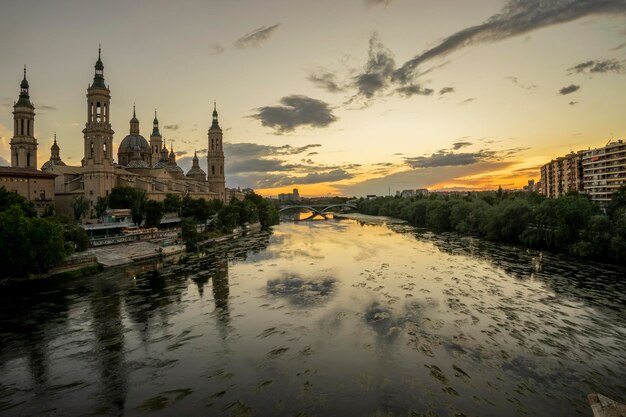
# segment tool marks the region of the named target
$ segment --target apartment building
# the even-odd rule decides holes
[[[541,167],[541,177],[539,191],[544,195],[550,198],[557,198],[573,191],[579,192],[584,190],[583,175],[583,167],[582,163],[583,155],[583,151],[579,151],[553,160]]]
[[[583,151],[582,159],[584,191],[589,194],[592,200],[604,206],[610,201],[613,193],[626,184],[626,142],[619,140],[608,143],[605,147]]]

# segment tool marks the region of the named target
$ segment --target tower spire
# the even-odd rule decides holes
[[[95,70],[94,79],[93,83],[91,87],[94,88],[106,88],[103,74],[104,66],[101,59],[101,47],[99,44],[98,53],[98,59],[95,65]]]
[[[214,99],[214,109],[212,115],[212,124],[210,129],[221,129],[219,125],[218,117],[218,113],[216,107],[216,102]]]

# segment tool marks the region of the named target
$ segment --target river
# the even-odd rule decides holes
[[[95,276],[63,282],[36,282],[2,290],[0,297],[0,416],[314,416],[326,417],[373,416],[591,416],[585,395],[597,391],[624,403],[626,396],[626,282],[623,268],[577,261],[573,258],[449,235],[435,235],[400,224],[338,219],[315,222],[283,223],[266,232],[224,244],[182,262],[149,263],[105,271]]]

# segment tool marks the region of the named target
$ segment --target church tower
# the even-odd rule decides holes
[[[150,166],[154,167],[160,159],[161,150],[163,143],[162,137],[159,130],[159,121],[158,123],[156,108],[155,110],[155,117],[153,123],[153,129],[150,137],[151,157]]]
[[[93,83],[87,88],[87,122],[83,130],[84,138],[84,157],[83,162],[84,170],[83,174],[85,195],[93,206],[97,203],[97,198],[107,196],[115,185],[113,161],[113,149],[112,145],[113,133],[110,122],[110,90],[105,84],[103,72],[104,66],[101,60],[99,47],[99,55],[95,67],[95,72]]]
[[[224,166],[223,139],[223,134],[218,122],[218,115],[215,102],[214,107],[212,124],[208,132],[207,176],[207,180],[209,184],[209,190],[218,194],[218,199],[226,203],[225,183]]]
[[[20,93],[18,101],[14,105],[14,135],[10,142],[11,152],[11,166],[16,167],[37,170],[37,142],[34,136],[34,107],[30,100],[29,93],[29,84],[26,78],[26,67],[24,67],[24,77],[20,85]]]

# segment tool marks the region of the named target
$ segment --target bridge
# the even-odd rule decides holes
[[[310,220],[317,216],[320,216],[326,219],[328,214],[330,214],[333,209],[340,209],[341,211],[348,210],[356,210],[357,208],[354,204],[344,203],[342,204],[318,205],[292,205],[283,207],[279,210],[279,214],[280,213],[292,210],[305,211],[310,211],[312,214],[308,217],[304,219],[299,219],[302,221]]]

